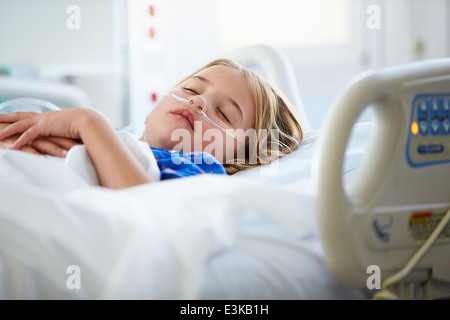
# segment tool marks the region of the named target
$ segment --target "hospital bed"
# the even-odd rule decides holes
[[[0,76],[0,103],[4,100],[30,98],[37,99],[50,102],[61,108],[68,108],[80,106],[90,107],[90,101],[86,94],[79,88],[71,84],[54,81],[46,81],[36,78],[13,78]]]
[[[0,299],[285,299],[408,299],[449,298],[449,283],[450,231],[447,223],[450,198],[450,166],[447,101],[450,102],[450,60],[443,60],[413,64],[362,74],[342,89],[321,130],[311,130],[292,81],[284,81],[283,74],[291,76],[290,65],[281,52],[266,46],[253,46],[230,54],[247,63],[252,63],[281,87],[289,96],[305,119],[304,142],[300,149],[272,163],[229,176],[205,175],[140,186],[119,191],[104,189],[90,184],[75,170],[68,168],[67,161],[0,149]],[[373,121],[357,122],[358,115],[367,108],[373,112]],[[439,236],[421,249],[436,226],[443,229]],[[415,260],[416,252],[423,253]]]

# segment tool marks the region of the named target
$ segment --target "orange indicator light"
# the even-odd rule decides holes
[[[415,135],[418,133],[419,129],[417,122],[413,121],[411,125],[411,132],[414,136]]]

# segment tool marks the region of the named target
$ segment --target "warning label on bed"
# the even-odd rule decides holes
[[[444,216],[447,210],[432,212],[434,211],[428,211],[416,212],[411,215],[409,219],[409,229],[414,240],[426,240],[430,235]],[[450,223],[448,223],[443,229],[438,238],[450,238]]]

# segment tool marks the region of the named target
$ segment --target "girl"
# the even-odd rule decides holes
[[[156,157],[161,156],[170,162],[169,166],[170,172],[176,172],[178,168],[186,169],[193,174],[208,172],[233,174],[242,170],[269,162],[297,149],[301,143],[303,134],[299,120],[293,108],[282,94],[259,75],[229,59],[217,59],[201,68],[181,81],[165,96],[160,100],[145,121],[145,129],[141,139],[149,144]],[[125,188],[153,181],[123,143],[115,130],[106,117],[95,110],[83,108],[73,108],[64,110],[41,113],[19,112],[0,115],[0,122],[10,124],[0,132],[0,141],[13,137],[16,141],[10,142],[9,149],[20,149],[27,146],[30,153],[39,150],[52,150],[50,154],[62,156],[76,141],[84,144],[91,158],[102,186],[112,188]],[[158,165],[163,169],[167,164],[160,161]]]

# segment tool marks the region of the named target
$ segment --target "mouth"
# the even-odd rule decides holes
[[[179,109],[171,113],[178,117],[179,117],[185,121],[190,127],[193,131],[194,129],[194,124],[195,118],[194,116],[189,110],[185,109]]]

